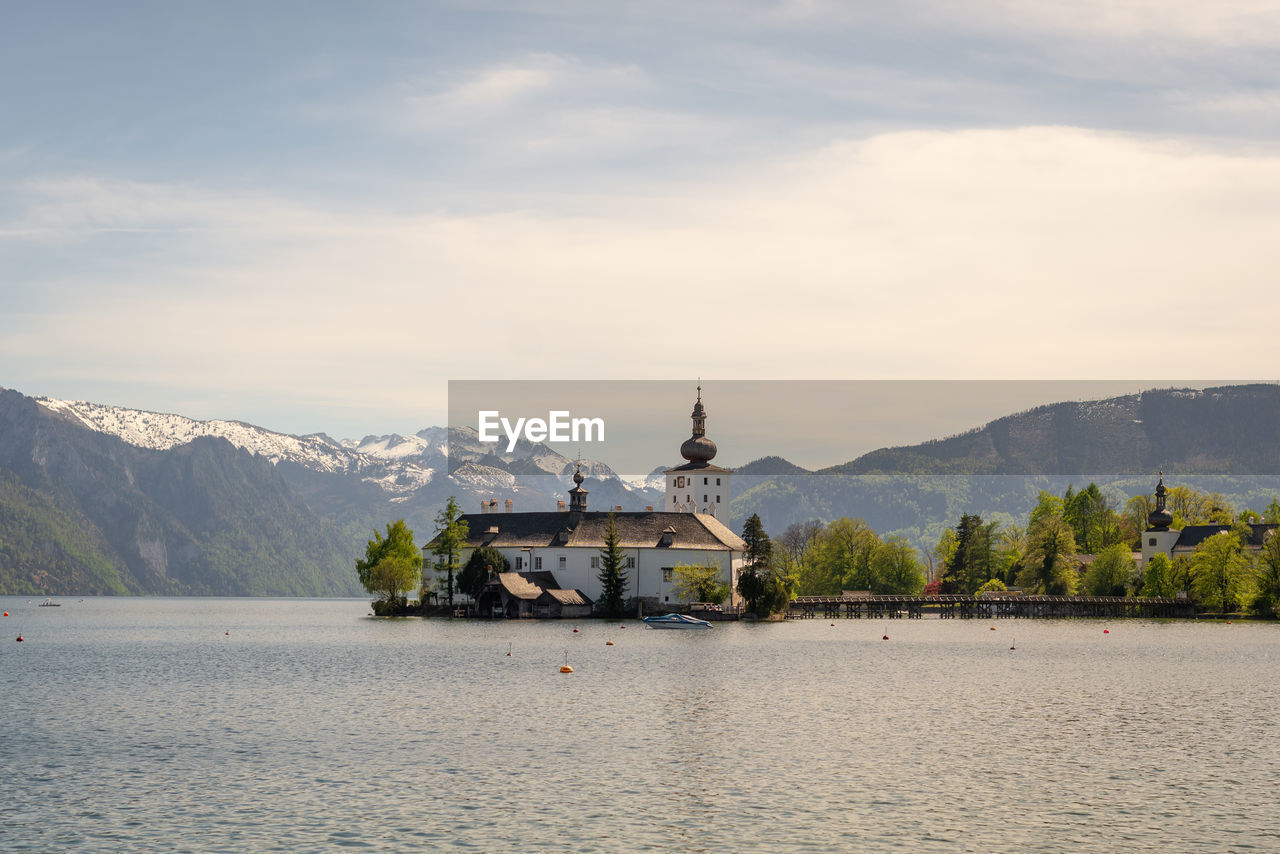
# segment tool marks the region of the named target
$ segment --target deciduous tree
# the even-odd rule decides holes
[[[413,531],[407,527],[403,519],[387,524],[385,537],[375,529],[373,539],[368,541],[364,558],[356,560],[356,570],[362,586],[368,591],[379,596],[379,602],[398,602],[417,581],[423,562],[422,554],[415,542]]]

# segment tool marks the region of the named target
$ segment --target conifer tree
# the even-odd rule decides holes
[[[622,616],[625,608],[625,596],[628,580],[625,570],[625,556],[618,542],[616,524],[614,514],[610,513],[606,532],[605,545],[601,550],[601,568],[597,577],[601,584],[601,597],[597,607],[603,616],[614,618]]]

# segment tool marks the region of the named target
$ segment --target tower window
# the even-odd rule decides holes
[[[704,485],[708,485],[708,478],[704,477]]]
[[[705,493],[704,496],[703,500],[704,504],[708,503],[708,497]]]

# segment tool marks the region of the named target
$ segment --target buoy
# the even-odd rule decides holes
[[[1011,645],[1010,650],[1014,650],[1016,649],[1016,645]],[[1016,644],[1016,639],[1014,639],[1014,644]]]
[[[1105,634],[1109,634],[1109,629],[1104,629],[1103,632]]]
[[[574,672],[572,667],[568,665],[567,660],[567,649],[565,652],[565,660],[563,665],[560,669],[560,673],[572,673]]]
[[[882,640],[889,640],[889,637],[886,633],[884,636],[883,634]]]
[[[614,644],[610,639],[608,642],[607,640],[605,645],[614,645]]]
[[[229,636],[229,631],[226,631],[224,634],[227,636]]]
[[[572,629],[573,633],[577,633],[580,631],[576,628]]]
[[[993,626],[989,628],[991,631],[995,631],[997,629]]]
[[[16,639],[17,642],[23,642],[24,640],[23,636],[19,634]]]
[[[3,613],[4,618],[9,616],[9,614],[7,611]]]

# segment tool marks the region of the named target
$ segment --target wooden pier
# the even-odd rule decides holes
[[[920,596],[864,595],[860,596],[800,597],[791,602],[787,616],[791,619],[805,619],[821,617],[825,619],[920,619],[925,611],[936,612],[943,619],[986,619],[1087,617],[1106,618],[1187,618],[1195,616],[1194,606],[1188,601],[1163,598],[1022,595],[1012,596],[973,596],[951,595]]]

